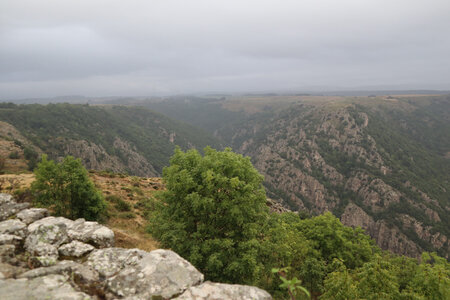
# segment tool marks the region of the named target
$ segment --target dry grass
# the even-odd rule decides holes
[[[130,205],[131,210],[126,212],[121,212],[115,207],[115,203],[111,202],[108,203],[110,217],[106,225],[114,231],[116,235],[116,246],[127,248],[137,248],[148,251],[153,250],[158,248],[158,243],[146,231],[147,221],[143,212],[139,205],[152,197],[155,191],[163,189],[161,178],[144,178],[132,176],[126,176],[114,175],[100,172],[90,174],[95,184],[103,193],[106,197],[113,195],[118,197]]]
[[[116,239],[116,246],[126,248],[138,248],[146,251],[150,251],[158,248],[158,242],[152,238],[150,234],[146,232],[147,221],[144,212],[139,204],[151,198],[156,190],[164,189],[161,178],[145,178],[114,175],[100,172],[90,173],[91,178],[97,187],[102,191],[105,196],[115,195],[130,205],[130,211],[124,212],[117,210],[114,203],[108,201],[108,212],[110,217],[105,225],[112,229],[115,233]],[[0,176],[0,192],[9,193],[13,193],[17,191],[22,191],[30,188],[31,184],[35,179],[34,174],[5,174]]]
[[[0,175],[0,192],[5,193],[13,193],[16,191],[27,189],[29,188],[31,184],[34,180],[34,174],[2,174],[4,175]]]
[[[0,159],[4,160],[4,165],[1,171],[5,173],[21,173],[28,172],[27,169],[28,168],[26,160],[24,159],[23,150],[12,141],[2,138],[0,140]],[[9,158],[11,153],[18,153],[18,158],[13,159]]]

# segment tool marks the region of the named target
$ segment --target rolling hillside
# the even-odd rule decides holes
[[[193,148],[202,149],[206,146],[220,147],[217,140],[205,132],[192,126],[171,119],[165,116],[141,107],[73,105],[68,104],[28,105],[0,104],[0,120],[6,123],[2,127],[13,128],[2,130],[3,137],[19,144],[28,144],[34,146],[37,152],[47,153],[51,158],[56,159],[69,155],[81,158],[85,166],[90,169],[103,170],[110,170],[116,172],[125,172],[131,175],[148,176],[159,175],[171,156],[176,145],[184,149]],[[14,137],[18,135],[22,136],[21,140]]]

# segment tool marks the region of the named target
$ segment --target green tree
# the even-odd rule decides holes
[[[352,268],[359,267],[370,260],[377,249],[369,236],[365,235],[362,229],[358,228],[354,229],[343,225],[338,218],[327,212],[325,214],[299,222],[297,226],[298,231],[302,233],[306,238],[312,242],[313,248],[319,252],[321,258],[327,264],[332,263],[335,258],[342,260],[347,268]]]
[[[39,160],[39,156],[37,152],[32,148],[28,146],[24,148],[24,156],[27,161],[28,169],[32,172],[37,165]]]
[[[289,266],[289,271],[292,276],[298,276],[299,271],[302,267],[304,262],[312,248],[310,241],[305,238],[302,234],[295,229],[295,225],[302,221],[297,214],[289,212],[280,214],[276,213],[270,214],[269,222],[263,230],[265,234],[264,239],[261,244],[261,250],[260,260],[265,268],[262,272],[258,286],[270,292],[275,299],[283,298],[286,294],[285,289],[279,287],[283,283],[277,274],[272,273],[272,268],[279,268],[285,266]]]
[[[68,155],[61,163],[56,163],[43,155],[42,159],[35,170],[36,179],[32,184],[31,188],[35,196],[35,202],[39,205],[48,207],[53,210],[55,214],[73,219],[80,218],[84,218],[87,220],[100,220],[105,216],[106,204],[100,191],[96,189],[93,183],[89,178],[86,169],[82,166],[81,161]]]
[[[399,299],[400,295],[399,288],[396,277],[394,275],[394,268],[390,263],[377,254],[372,261],[364,264],[359,270],[357,274],[359,281],[358,286],[359,294],[364,296],[364,298],[369,300],[388,299]]]
[[[167,189],[158,195],[159,206],[150,218],[151,233],[160,241],[163,247],[169,247],[191,262],[205,274],[208,279],[237,283],[254,283],[262,267],[258,259],[261,247],[262,229],[268,218],[265,192],[262,186],[263,177],[253,167],[249,158],[234,153],[228,148],[222,152],[206,147],[203,158],[196,149],[184,152],[177,148],[170,161],[170,166],[163,169],[163,178]]]
[[[450,299],[450,266],[446,260],[433,253],[424,252],[420,263],[414,276],[409,285],[406,289],[405,294],[412,294],[423,297],[423,299],[434,299],[438,300],[443,299]]]
[[[339,266],[336,266],[336,270],[328,275],[324,283],[325,292],[321,295],[320,299],[346,300],[353,299],[359,299],[356,283],[351,275],[345,266],[342,262],[336,259],[334,263]]]

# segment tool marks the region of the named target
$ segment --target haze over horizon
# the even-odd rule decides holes
[[[354,0],[333,1],[255,0],[243,1],[169,0],[163,1],[75,0],[61,1],[5,0],[0,3],[0,99],[11,99],[65,95],[108,96],[146,96],[184,93],[347,90],[410,89],[431,89],[450,90],[450,2],[443,0],[358,1]]]

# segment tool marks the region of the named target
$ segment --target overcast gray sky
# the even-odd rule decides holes
[[[382,88],[450,89],[450,0],[444,0],[192,0],[0,0],[0,98],[42,97],[62,95],[117,96],[131,95],[140,96],[200,92],[298,91],[315,89]]]

